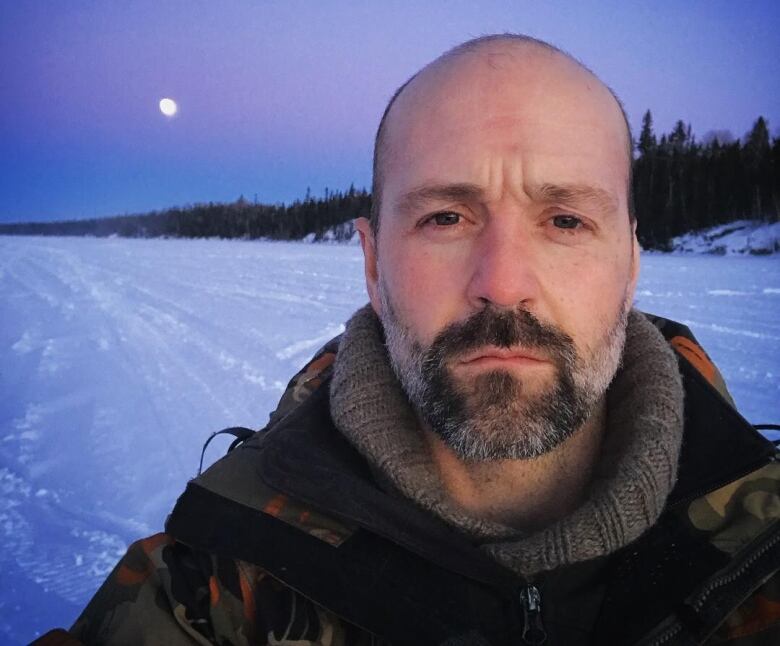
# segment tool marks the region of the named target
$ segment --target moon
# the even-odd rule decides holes
[[[162,98],[159,102],[159,108],[162,114],[168,117],[173,117],[178,112],[178,108],[177,104],[173,99],[169,98]]]

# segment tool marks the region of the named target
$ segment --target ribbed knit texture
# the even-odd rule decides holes
[[[630,312],[622,364],[608,391],[606,432],[600,459],[586,499],[573,513],[543,530],[520,537],[516,529],[464,513],[446,500],[441,482],[414,413],[390,365],[380,324],[370,305],[357,311],[348,323],[339,347],[331,389],[331,411],[336,426],[366,459],[382,487],[406,497],[473,539],[497,561],[526,577],[567,564],[606,555],[636,539],[656,521],[674,484],[682,436],[683,390],[675,356],[658,330],[640,312]]]

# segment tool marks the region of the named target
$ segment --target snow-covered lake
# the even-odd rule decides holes
[[[202,443],[211,431],[230,425],[262,426],[291,375],[323,342],[342,331],[344,321],[366,300],[360,249],[354,246],[228,241],[22,238],[0,237],[0,573],[0,643],[24,643],[51,626],[68,626],[131,540],[159,530],[177,495],[196,471]],[[723,373],[742,412],[753,423],[780,421],[780,258],[645,255],[637,299],[638,308],[679,320],[690,326]],[[211,460],[223,452],[228,440],[208,451]]]

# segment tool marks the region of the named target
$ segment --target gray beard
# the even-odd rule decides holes
[[[388,290],[380,277],[379,292],[382,307],[381,320],[391,365],[409,400],[433,432],[462,459],[480,461],[536,458],[559,446],[583,425],[605,393],[619,366],[625,340],[628,310],[627,302],[623,304],[589,358],[579,357],[572,338],[553,325],[541,322],[526,309],[500,310],[488,305],[463,321],[452,323],[439,332],[429,347],[425,348],[399,318],[389,299]],[[556,370],[555,380],[547,390],[535,394],[527,393],[522,381],[505,370],[488,371],[468,381],[456,380],[447,366],[451,361],[471,350],[486,346],[508,347],[519,346],[542,351],[551,358]]]

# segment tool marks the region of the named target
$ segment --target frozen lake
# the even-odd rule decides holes
[[[230,425],[262,426],[290,377],[322,343],[343,330],[343,322],[367,300],[362,274],[362,256],[359,247],[232,241],[22,238],[0,237],[0,573],[0,643],[24,643],[52,626],[68,626],[131,540],[159,530],[177,495],[196,470],[202,443],[211,431]],[[743,415],[753,423],[780,423],[780,258],[645,255],[637,297],[638,308],[688,324],[720,368]],[[227,444],[215,442],[209,458],[220,456]]]

